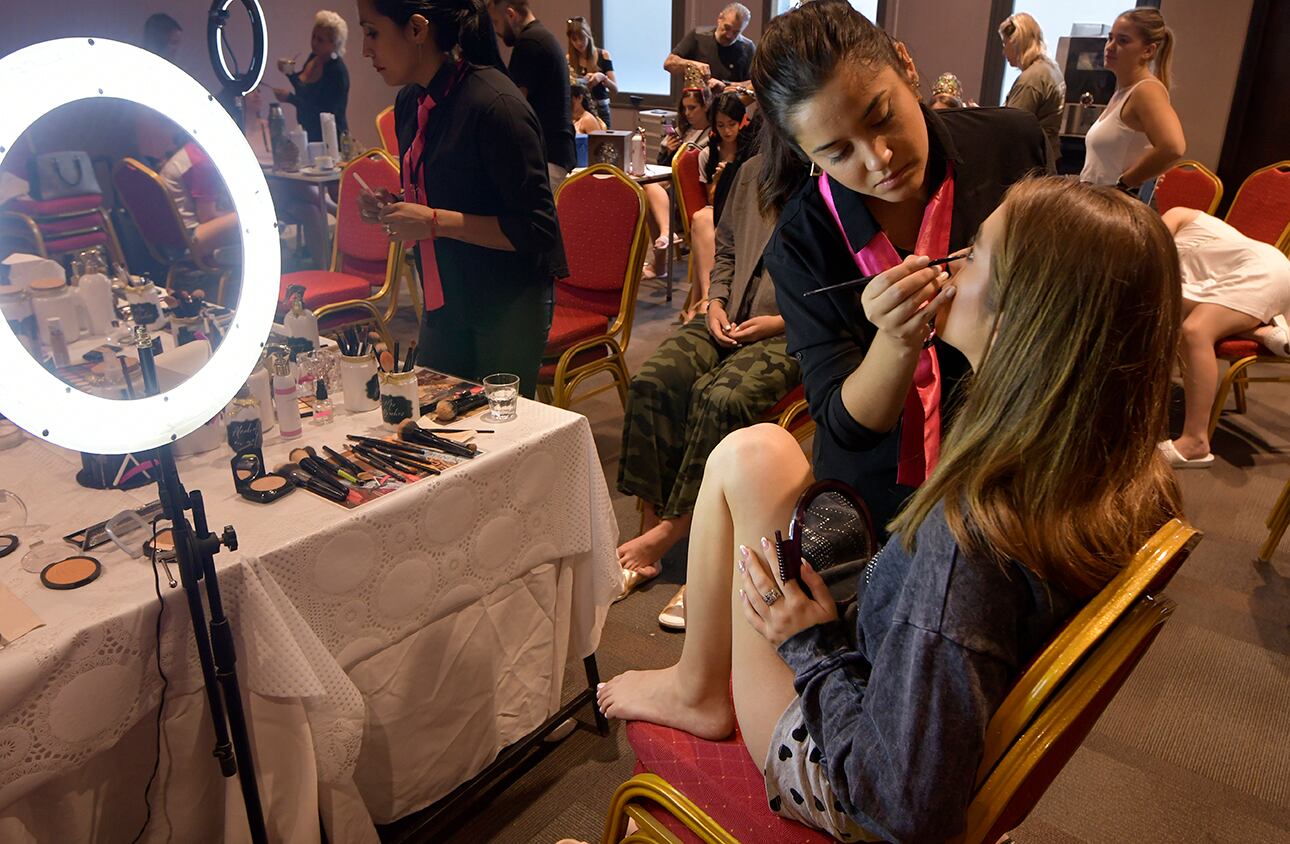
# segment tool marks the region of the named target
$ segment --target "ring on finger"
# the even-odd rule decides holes
[[[773,588],[762,596],[764,601],[767,606],[771,606],[783,596],[783,593],[776,587],[771,587]]]

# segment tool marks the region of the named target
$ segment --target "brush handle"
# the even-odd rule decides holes
[[[873,280],[879,274],[874,274],[807,291],[802,296],[807,297],[863,285]],[[962,259],[964,255],[955,255],[933,260],[920,269],[948,264],[954,261]]]

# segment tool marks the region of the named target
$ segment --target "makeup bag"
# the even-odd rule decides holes
[[[102,193],[88,154],[83,151],[61,151],[38,155],[29,162],[29,173],[30,191],[34,199],[43,200]]]

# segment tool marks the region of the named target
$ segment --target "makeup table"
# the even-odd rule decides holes
[[[389,822],[434,802],[480,771],[506,746],[538,726],[558,709],[567,658],[592,655],[619,582],[616,521],[586,418],[521,398],[517,420],[497,425],[467,417],[452,427],[494,429],[476,440],[484,453],[458,467],[350,511],[301,489],[269,506],[245,501],[233,492],[227,447],[179,461],[182,483],[203,492],[213,530],[230,523],[238,529],[239,550],[217,556],[224,599],[237,637],[239,662],[272,841],[318,841],[319,815],[332,842],[374,842],[374,823]],[[0,561],[0,579],[47,623],[0,650],[0,841],[88,840],[97,829],[128,840],[144,818],[143,792],[155,753],[156,706],[161,685],[154,662],[156,606],[150,566],[117,550],[99,549],[104,574],[82,589],[53,593],[19,567],[22,550]],[[246,839],[240,797],[208,756],[213,744],[182,591],[166,587],[161,656],[170,682],[163,722],[166,750],[152,795],[153,819],[144,840],[209,840],[221,828],[227,841]],[[55,536],[153,499],[155,486],[127,493],[84,490],[72,480],[80,456],[31,440],[0,455],[0,475]],[[275,467],[298,445],[338,446],[347,433],[382,435],[378,412],[347,416],[338,403],[337,421],[284,443],[275,428],[265,437],[265,463]]]

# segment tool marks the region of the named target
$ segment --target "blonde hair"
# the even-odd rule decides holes
[[[1117,19],[1125,19],[1135,27],[1142,38],[1148,45],[1157,45],[1157,51],[1152,63],[1153,72],[1167,89],[1171,86],[1171,74],[1172,56],[1175,40],[1173,32],[1166,24],[1161,13],[1156,8],[1140,7],[1122,13]]]
[[[345,51],[345,45],[348,29],[346,21],[337,12],[326,10],[320,10],[315,14],[314,28],[321,28],[330,33],[334,46],[334,51],[339,55],[343,55]]]
[[[1028,13],[1022,12],[1010,16],[999,26],[998,33],[1006,44],[1015,44],[1017,48],[1019,68],[1023,70],[1046,55],[1046,48],[1041,28],[1036,20]]]
[[[1180,498],[1173,474],[1155,446],[1166,430],[1171,368],[1180,332],[1181,284],[1177,252],[1167,229],[1151,208],[1110,188],[1087,185],[1070,178],[1040,177],[1017,182],[1004,198],[1006,221],[994,247],[985,302],[994,323],[994,339],[976,373],[933,473],[891,525],[911,548],[923,519],[942,501],[951,534],[970,555],[999,562],[1014,559],[1075,596],[1088,596],[1102,587],[1161,524],[1180,510]]]

